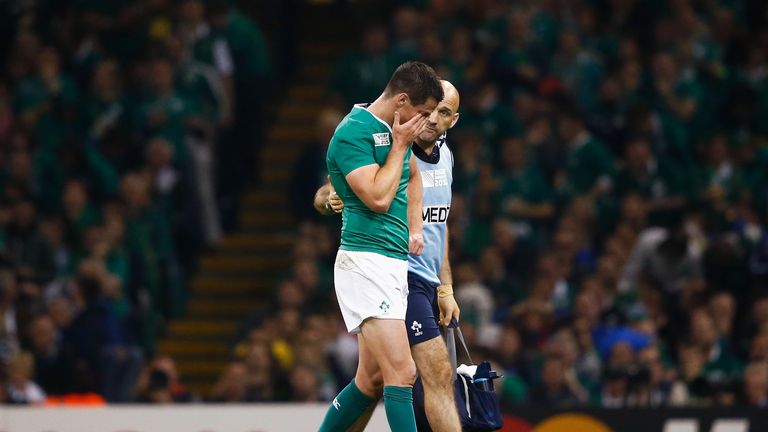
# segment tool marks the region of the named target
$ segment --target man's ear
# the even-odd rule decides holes
[[[401,93],[396,96],[396,98],[397,106],[400,107],[405,106],[409,99],[407,94],[405,93]]]
[[[449,125],[449,129],[454,127],[457,122],[458,122],[460,116],[458,112],[454,114],[453,119],[450,126]]]

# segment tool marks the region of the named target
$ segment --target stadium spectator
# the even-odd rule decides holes
[[[560,8],[561,2],[394,2],[392,13],[364,26],[360,46],[338,60],[330,89],[345,111],[350,103],[372,101],[395,65],[405,58],[426,60],[469,97],[458,128],[450,137],[456,156],[454,202],[451,212],[451,252],[463,324],[508,376],[501,389],[505,403],[546,400],[600,405],[647,406],[725,403],[735,393],[737,403],[765,406],[768,301],[762,292],[768,276],[768,177],[766,57],[760,38],[766,20],[752,1],[694,2],[684,0],[653,9],[634,2],[576,2]],[[0,16],[0,272],[0,371],[25,348],[34,358],[34,374],[25,378],[26,360],[16,361],[16,394],[4,382],[0,392],[15,397],[31,378],[47,394],[96,389],[116,398],[98,349],[114,342],[125,347],[138,372],[138,343],[146,359],[155,357],[155,339],[166,319],[182,313],[186,278],[200,245],[189,247],[190,232],[209,246],[233,225],[256,138],[271,62],[260,30],[226,1],[182,0],[174,16],[172,2],[147,2],[146,7],[95,2],[49,6],[31,2],[23,12]],[[312,223],[297,230],[296,263],[275,290],[280,301],[243,333],[259,337],[241,343],[211,398],[223,401],[330,398],[327,387],[348,382],[354,369],[354,342],[340,334],[325,271],[333,261],[334,228]],[[322,138],[304,157],[291,190],[293,213],[300,220],[313,212],[300,187],[323,179]],[[270,383],[241,363],[252,344],[265,344],[271,367],[286,367],[284,383]],[[600,329],[648,337],[645,348],[607,345],[593,334]],[[566,384],[573,370],[592,397],[584,402]],[[312,347],[303,347],[303,331],[322,326]],[[266,364],[261,348],[254,349],[250,363]],[[648,370],[648,380],[625,371],[630,366]],[[547,364],[547,385],[538,383],[541,363]],[[262,341],[265,329],[281,331]],[[70,370],[65,380],[53,371]],[[94,345],[83,347],[81,333]],[[307,363],[319,375],[305,374]]]
[[[243,402],[247,400],[248,387],[247,370],[245,366],[241,363],[230,363],[224,372],[212,389],[209,401],[214,402],[228,402],[232,403]]]
[[[24,405],[39,405],[45,402],[46,394],[42,388],[36,383],[31,380],[34,372],[34,359],[32,355],[27,352],[19,352],[8,361],[7,368],[8,380],[6,390],[8,403]]]
[[[563,408],[572,407],[580,403],[578,397],[572,390],[570,386],[571,382],[567,374],[566,368],[562,360],[554,358],[550,358],[544,364],[541,370],[540,384],[531,391],[531,401],[544,406],[549,406]]]
[[[768,366],[764,363],[752,363],[745,369],[744,388],[744,396],[746,404],[757,407],[764,408],[768,406]]]
[[[151,360],[147,366],[143,369],[137,383],[136,390],[139,402],[168,404],[169,403],[175,403],[192,402],[194,399],[192,394],[181,384],[175,362],[169,356],[158,356]]]
[[[30,342],[30,353],[34,355],[35,372],[34,377],[42,388],[46,389],[47,393],[53,395],[62,395],[70,393],[85,393],[94,388],[88,367],[83,361],[79,360],[70,344],[64,340],[53,319],[47,315],[39,315],[30,322],[26,332]]]
[[[466,336],[496,360],[509,378],[501,384],[504,403],[543,402],[551,404],[654,407],[745,403],[763,400],[760,372],[751,366],[748,386],[742,366],[764,358],[768,302],[761,293],[766,273],[766,129],[758,119],[766,106],[764,93],[766,57],[758,47],[740,42],[760,33],[759,20],[745,19],[746,2],[696,4],[686,0],[652,11],[631,2],[614,2],[604,8],[585,1],[559,8],[560,2],[525,2],[521,4],[402,1],[391,11],[391,31],[375,23],[364,27],[362,49],[351,50],[338,61],[330,91],[347,104],[366,100],[364,86],[376,87],[375,75],[385,75],[386,63],[405,55],[428,61],[469,95],[460,126],[450,138],[456,155],[454,199],[449,222],[457,294]],[[310,262],[331,264],[329,252],[308,252],[314,232],[326,232],[326,226],[299,229],[294,268],[311,269]],[[329,337],[324,342],[338,350],[346,339]],[[329,312],[331,304],[313,304],[312,310]],[[343,72],[352,70],[355,77],[342,81]],[[360,78],[357,68],[371,72]]]
[[[326,182],[327,170],[325,160],[325,156],[329,142],[337,126],[344,116],[340,111],[328,108],[320,112],[316,121],[315,129],[316,137],[313,141],[304,145],[304,149],[294,165],[292,172],[295,174],[291,177],[290,190],[292,215],[300,221],[311,219],[319,219],[315,210],[306,207],[307,199],[311,202],[317,189]]]

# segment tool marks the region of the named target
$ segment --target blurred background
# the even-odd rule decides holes
[[[399,63],[413,59],[425,61],[460,89],[461,119],[447,137],[456,159],[450,220],[452,265],[463,330],[476,358],[491,360],[505,377],[496,386],[504,408],[768,406],[768,3],[758,0],[456,0],[346,1],[116,0],[2,0],[0,12],[0,401],[11,404],[77,403],[327,402],[353,377],[357,359],[356,339],[347,335],[336,305],[331,272],[339,235],[340,219],[314,214],[313,193],[325,180],[324,151],[335,127],[353,103],[374,101]]]

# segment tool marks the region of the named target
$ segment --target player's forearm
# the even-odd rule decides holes
[[[410,149],[402,149],[393,147],[389,153],[385,163],[377,172],[370,187],[371,209],[380,213],[386,213],[395,197],[401,179],[405,152]]]
[[[411,171],[407,189],[408,211],[408,217],[409,231],[411,235],[417,233],[422,233],[423,229],[422,209],[423,205],[423,193],[420,170],[414,168],[415,164],[411,164]]]

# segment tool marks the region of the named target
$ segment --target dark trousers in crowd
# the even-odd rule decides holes
[[[262,140],[262,105],[265,94],[264,85],[260,79],[236,82],[236,104],[234,125],[220,134],[221,140],[218,146],[217,165],[217,183],[219,207],[221,212],[221,224],[224,231],[229,232],[237,228],[241,196],[249,183],[256,184],[260,181],[257,158],[260,152]]]

